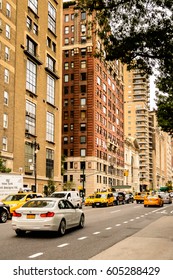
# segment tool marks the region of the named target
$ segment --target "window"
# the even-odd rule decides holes
[[[74,25],[72,25],[71,28],[71,32],[74,33]]]
[[[69,14],[66,14],[64,17],[64,21],[67,22],[69,22]]]
[[[64,76],[64,82],[68,82],[69,80],[69,76],[70,75],[66,74]]]
[[[3,151],[7,151],[7,142],[8,142],[6,137],[3,137],[2,140],[2,149]]]
[[[80,149],[80,156],[82,157],[86,156],[86,149]]]
[[[81,24],[81,32],[84,33],[86,32],[86,25],[85,24]]]
[[[47,141],[54,142],[54,115],[52,114],[53,113],[47,112],[46,127],[46,139]]]
[[[81,73],[81,80],[84,81],[87,79],[87,74],[85,73]]]
[[[46,177],[51,178],[53,178],[54,174],[54,151],[50,149],[46,149]]]
[[[28,0],[28,6],[32,11],[33,9],[33,12],[37,14],[38,10],[38,0]]]
[[[51,56],[47,55],[47,66],[51,71],[55,71],[55,61]]]
[[[84,20],[86,19],[86,12],[81,12],[81,19]]]
[[[6,69],[4,71],[4,81],[5,83],[9,83],[9,77],[10,73],[9,75],[9,71],[10,70]]]
[[[73,143],[74,141],[74,137],[72,135],[70,138],[70,143]]]
[[[69,87],[65,86],[67,87],[64,87],[64,94],[68,94],[69,92]]]
[[[7,17],[11,17],[11,7],[9,3],[6,3],[6,15]]]
[[[64,132],[68,132],[68,125],[66,124],[64,124],[64,130],[63,128]]]
[[[36,105],[32,102],[31,102],[28,100],[26,100],[26,109],[25,126],[25,131],[30,134],[35,135],[36,131],[35,132],[36,124]]]
[[[86,124],[82,123],[81,125],[80,123],[80,131],[86,131]]]
[[[64,102],[64,107],[67,107],[68,105],[68,99],[65,99]]]
[[[70,124],[70,129],[72,132],[74,128],[74,124]]]
[[[69,45],[69,38],[65,38],[64,43],[65,45]]]
[[[81,114],[80,115],[82,120],[84,120],[86,117],[86,111],[81,111]]]
[[[86,61],[81,61],[81,67],[82,69],[86,68]]]
[[[5,60],[9,61],[10,57],[10,51],[9,47],[5,46]]]
[[[8,105],[8,100],[9,96],[8,98],[8,92],[4,91],[4,104],[7,105]]]
[[[86,104],[86,98],[81,98],[80,100],[80,104],[81,106],[85,106]]]
[[[26,89],[30,91],[35,94],[36,92],[36,65],[32,62],[29,60],[27,60],[26,78]]]
[[[36,56],[36,49],[37,45],[31,38],[27,37],[27,48],[28,52],[29,52],[34,56]]]
[[[67,49],[64,53],[65,57],[69,57],[69,51]]]
[[[55,82],[54,78],[53,78],[49,75],[47,75],[47,102],[52,103],[50,104],[54,104],[55,102]]]
[[[68,137],[65,136],[63,140],[64,145],[65,144],[68,144]]]
[[[69,34],[69,26],[66,26],[64,29],[64,34]]]
[[[54,33],[56,33],[56,11],[55,9],[49,1],[48,4],[48,28]]]
[[[69,64],[70,63],[66,62],[64,64],[64,69],[67,70],[69,69]]]
[[[10,38],[10,26],[6,24],[6,36],[9,40]]]
[[[73,70],[74,66],[74,62],[71,62],[71,67]]]
[[[26,25],[29,30],[31,30],[32,26],[32,20],[28,17],[27,16]]]
[[[86,41],[86,36],[81,36],[81,44],[82,44],[86,43],[87,39]]]
[[[86,85],[81,85],[80,88],[81,93],[86,93],[87,92],[86,88],[87,90]]]
[[[55,54],[56,52],[56,45],[53,41],[52,43],[52,50]]]
[[[33,33],[36,35],[38,35],[38,27],[34,22],[33,27]]]
[[[80,143],[82,144],[86,143],[86,136],[80,136]]]
[[[3,115],[3,128],[8,128],[8,116],[5,112]]]
[[[68,120],[68,111],[65,111],[64,114],[64,120]]]
[[[81,51],[81,55],[84,56],[86,55],[86,48],[82,48]]]

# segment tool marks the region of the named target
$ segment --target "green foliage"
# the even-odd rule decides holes
[[[106,60],[120,60],[123,64],[127,64],[129,70],[132,69],[139,69],[145,73],[153,74],[153,70],[157,65],[157,80],[156,84],[159,90],[157,97],[157,103],[158,110],[157,114],[159,126],[161,126],[163,130],[173,135],[173,80],[173,4],[172,0],[117,0],[78,0],[78,7],[90,13],[94,12],[96,15],[95,19],[99,24],[100,27],[97,31],[103,43],[103,48],[106,54]]]
[[[11,169],[10,168],[6,168],[2,159],[1,157],[0,159],[0,172],[3,173],[10,173],[11,171]]]
[[[48,184],[47,186],[44,186],[44,192],[45,196],[49,196],[54,192],[56,187],[55,186],[55,182],[50,178],[49,177]]]
[[[63,190],[70,190],[75,189],[75,183],[70,181],[69,181],[65,183],[63,187]]]
[[[66,161],[66,157],[67,156],[63,155],[61,157],[61,175],[63,176],[66,170],[64,168],[64,162]]]

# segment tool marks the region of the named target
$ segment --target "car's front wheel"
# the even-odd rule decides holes
[[[80,218],[79,227],[79,228],[83,228],[84,227],[85,219],[84,214],[82,214]]]
[[[62,220],[61,220],[58,231],[59,235],[63,236],[65,234],[66,228],[66,223],[64,219]]]
[[[7,222],[8,218],[8,215],[6,211],[2,211],[0,214],[0,222],[4,223]]]

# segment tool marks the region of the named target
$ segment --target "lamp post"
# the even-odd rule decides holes
[[[39,143],[36,142],[36,138],[32,143],[32,148],[34,148],[34,178],[35,186],[35,190],[36,192],[37,180],[37,154],[40,149],[40,147]]]

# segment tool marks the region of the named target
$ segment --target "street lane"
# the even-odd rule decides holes
[[[80,230],[70,230],[64,237],[56,237],[50,234],[44,233],[29,233],[24,237],[21,238],[17,237],[11,227],[11,221],[9,221],[5,224],[0,224],[1,237],[0,242],[0,259],[8,260],[6,259],[15,260],[17,259],[26,260],[30,259],[35,260],[54,260],[58,259],[65,260],[69,259],[74,260],[80,259],[83,260],[88,259],[108,248],[127,237],[132,235],[164,215],[173,215],[173,205],[166,205],[161,208],[152,208],[154,207],[144,208],[143,204],[135,204],[130,204],[115,206],[114,207],[100,208],[84,207],[84,210],[86,218],[86,224],[84,229]]]

